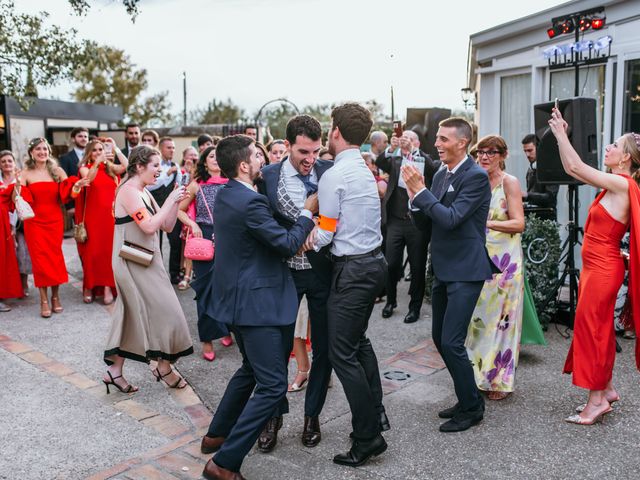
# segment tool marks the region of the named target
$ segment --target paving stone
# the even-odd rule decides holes
[[[175,401],[181,405],[185,406],[200,405],[202,402],[198,396],[193,390],[191,386],[187,385],[184,389],[174,389],[172,392],[172,396]]]
[[[203,428],[208,427],[213,416],[213,414],[202,404],[185,407],[185,411],[196,428]]]
[[[139,421],[153,417],[158,415],[158,413],[145,408],[144,406],[134,400],[130,399],[117,402],[113,406],[117,409],[123,412]]]
[[[34,365],[40,365],[50,363],[54,361],[42,353],[37,351],[31,351],[24,353],[20,354],[19,357],[28,362]]]
[[[92,380],[86,376],[80,373],[72,373],[74,374],[67,375],[61,378],[65,381],[81,389],[87,389],[99,385],[98,383]]]
[[[205,460],[199,461],[184,455],[180,455],[172,453],[157,459],[157,463],[169,472],[171,473],[175,473],[188,478],[193,478],[197,479],[200,478],[206,462]]]
[[[40,365],[39,367],[44,370],[56,376],[61,377],[69,375],[75,373],[74,369],[60,362],[56,361],[52,361],[45,364]]]
[[[416,373],[422,375],[428,375],[434,372],[434,369],[416,364],[406,360],[397,360],[388,366],[391,368],[395,368],[413,373]]]
[[[174,438],[188,431],[188,427],[177,421],[165,415],[158,415],[153,417],[142,420],[142,423],[154,429],[163,435],[172,438]]]
[[[132,480],[174,480],[178,478],[166,472],[160,470],[151,465],[147,464],[125,472],[125,478]]]
[[[29,352],[33,350],[33,348],[27,345],[17,342],[10,340],[0,341],[0,347],[11,353],[18,354]]]

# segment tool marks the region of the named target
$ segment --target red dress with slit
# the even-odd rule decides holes
[[[21,188],[21,193],[24,199],[31,204],[35,217],[24,222],[24,232],[27,245],[32,261],[32,267],[35,287],[41,288],[60,285],[69,281],[62,249],[64,225],[62,205],[71,199],[71,190],[74,183],[78,181],[78,177],[70,177],[58,183],[53,181],[43,181],[35,182]]]
[[[575,317],[573,340],[564,367],[564,373],[573,373],[573,383],[577,386],[591,390],[604,390],[611,379],[614,365],[616,344],[613,319],[616,297],[623,280],[625,268],[620,252],[620,241],[629,227],[613,218],[599,202],[607,191],[602,191],[591,205],[584,229],[582,252],[583,267],[580,275],[577,307]],[[636,236],[640,227],[640,205],[634,205],[640,198],[637,197],[638,185],[629,177],[631,212],[632,238]],[[635,254],[630,267],[634,275],[638,270],[638,258]],[[629,292],[633,292],[630,285]]]
[[[6,188],[0,188],[0,291],[0,299],[13,298],[19,298],[23,297],[23,290],[18,265],[15,246],[15,241],[9,220],[9,212],[14,210],[14,205],[11,197],[13,190],[13,184]]]
[[[84,188],[81,194],[76,198],[75,211],[75,219],[76,225],[84,220],[87,233],[87,242],[76,244],[83,267],[83,288],[92,290],[94,294],[101,295],[104,286],[110,287],[115,294],[115,283],[112,266],[112,256],[115,221],[113,211],[113,206],[115,199],[115,193],[119,180],[117,176],[114,180],[106,171],[106,167],[103,162],[98,168],[97,175],[90,185]]]

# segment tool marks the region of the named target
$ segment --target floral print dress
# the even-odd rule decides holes
[[[520,234],[510,234],[487,229],[486,245],[490,258],[503,271],[485,282],[470,323],[465,344],[473,366],[476,383],[479,389],[487,391],[513,392],[515,369],[517,365],[522,324],[524,291],[523,258]],[[502,183],[493,188],[488,220],[497,221],[508,220],[506,195]]]

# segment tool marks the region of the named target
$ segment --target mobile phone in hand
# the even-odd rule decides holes
[[[401,137],[403,133],[402,126],[402,122],[400,121],[394,121],[393,123],[393,127],[394,133],[398,139],[399,138]]]
[[[555,101],[555,107],[556,111],[560,112],[559,111],[559,100],[556,96]]]
[[[104,150],[105,154],[109,155],[110,154],[113,152],[113,145],[109,142],[105,142],[104,145]]]

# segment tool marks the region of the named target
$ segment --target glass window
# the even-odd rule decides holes
[[[531,74],[521,74],[517,75],[501,77],[500,118],[500,134],[505,140],[509,149],[509,157],[506,163],[506,171],[518,177],[523,183],[526,176],[528,163],[522,149],[521,140],[527,134],[532,133],[531,119],[532,115],[531,88]]]
[[[623,133],[628,132],[640,132],[640,59],[626,62],[625,88],[624,111],[624,116]]]

